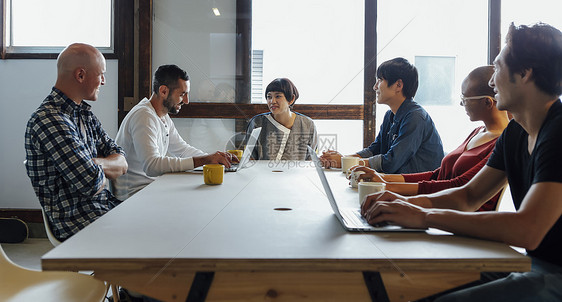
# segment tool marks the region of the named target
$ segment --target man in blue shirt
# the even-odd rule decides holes
[[[439,167],[444,154],[441,139],[429,114],[419,105],[413,99],[418,87],[418,73],[416,67],[403,58],[396,58],[382,63],[377,70],[377,81],[373,88],[376,92],[377,103],[387,105],[391,108],[385,115],[379,132],[374,142],[368,147],[351,156],[363,157],[369,160],[362,160],[362,165],[367,165],[380,172],[396,174],[403,173],[413,173],[433,170]],[[341,159],[342,155],[338,152],[329,150],[323,153],[321,160],[325,167],[341,167]]]

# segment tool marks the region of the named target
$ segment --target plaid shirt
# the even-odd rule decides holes
[[[49,218],[54,235],[61,240],[66,239],[120,203],[105,187],[100,193],[96,194],[103,186],[105,176],[102,168],[94,163],[93,158],[98,157],[104,157],[117,153],[124,155],[123,151],[107,134],[103,129],[101,123],[91,111],[91,106],[83,101],[79,106],[59,90],[53,87],[52,92],[32,115],[28,122],[25,135],[26,165],[27,172],[37,196],[46,214]]]

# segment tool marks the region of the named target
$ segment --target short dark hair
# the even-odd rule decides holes
[[[546,93],[558,96],[562,93],[562,33],[557,29],[545,23],[540,23],[530,26],[521,25],[516,27],[512,22],[506,37],[506,43],[509,51],[506,54],[505,61],[511,76],[516,73],[521,73],[526,69],[532,69],[533,80],[539,89]]]
[[[400,78],[402,80],[403,86],[402,92],[406,98],[410,99],[414,97],[417,91],[419,83],[418,80],[418,72],[415,66],[410,63],[409,61],[404,58],[399,57],[387,61],[381,64],[378,68],[376,74],[377,78],[383,79],[387,81],[388,86],[390,86],[397,82]]]
[[[189,81],[189,77],[186,71],[183,70],[176,65],[163,65],[158,68],[154,75],[153,80],[153,92],[157,94],[160,86],[164,85],[168,87],[171,91],[178,87],[178,80],[181,79],[185,81]]]
[[[265,92],[266,99],[269,92],[282,92],[289,103],[290,103],[294,95],[295,103],[299,96],[299,93],[296,87],[290,79],[286,78],[277,78],[267,85]],[[294,105],[294,101],[290,106]]]

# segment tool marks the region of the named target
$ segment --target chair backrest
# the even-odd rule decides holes
[[[51,226],[47,216],[45,213],[45,212],[43,208],[41,209],[42,213],[43,219],[46,232],[49,240],[53,246],[58,246],[61,242],[56,238],[52,232]]]
[[[104,302],[107,289],[103,282],[95,279],[91,276],[86,275],[73,272],[56,272],[52,271],[46,272],[25,268],[14,263],[10,260],[0,246],[0,289],[0,300],[17,301],[59,301],[63,302],[67,301]]]
[[[505,192],[505,191],[509,189],[509,186],[506,184],[502,189],[499,197],[497,201],[495,211],[499,211],[500,205],[504,196]]]
[[[4,278],[10,276],[11,272],[19,270],[19,267],[11,261],[3,250],[3,249],[0,244],[0,272],[2,272],[0,275],[0,281],[5,281]],[[1,285],[4,282],[0,282]]]
[[[56,238],[52,232],[51,226],[47,216],[46,215],[44,210],[43,207],[41,207],[42,215],[46,232],[47,236],[49,240],[53,246],[57,246],[62,243]],[[23,161],[24,167],[27,162],[27,160],[25,160]]]
[[[0,271],[4,272],[4,267],[8,261],[9,261],[7,256],[3,250],[2,246],[0,244]]]

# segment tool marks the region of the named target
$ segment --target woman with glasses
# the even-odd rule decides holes
[[[359,179],[386,183],[386,190],[405,195],[429,194],[449,188],[462,186],[470,180],[485,165],[493,150],[497,139],[509,122],[508,114],[504,111],[499,111],[496,107],[493,89],[488,86],[488,82],[494,72],[493,66],[483,66],[475,69],[465,78],[462,84],[462,92],[460,104],[465,110],[471,121],[482,121],[485,125],[476,128],[459,147],[444,157],[439,168],[433,171],[410,174],[380,174],[368,167],[356,167],[354,171],[362,171],[366,172]],[[481,207],[479,211],[495,210],[501,191]]]

